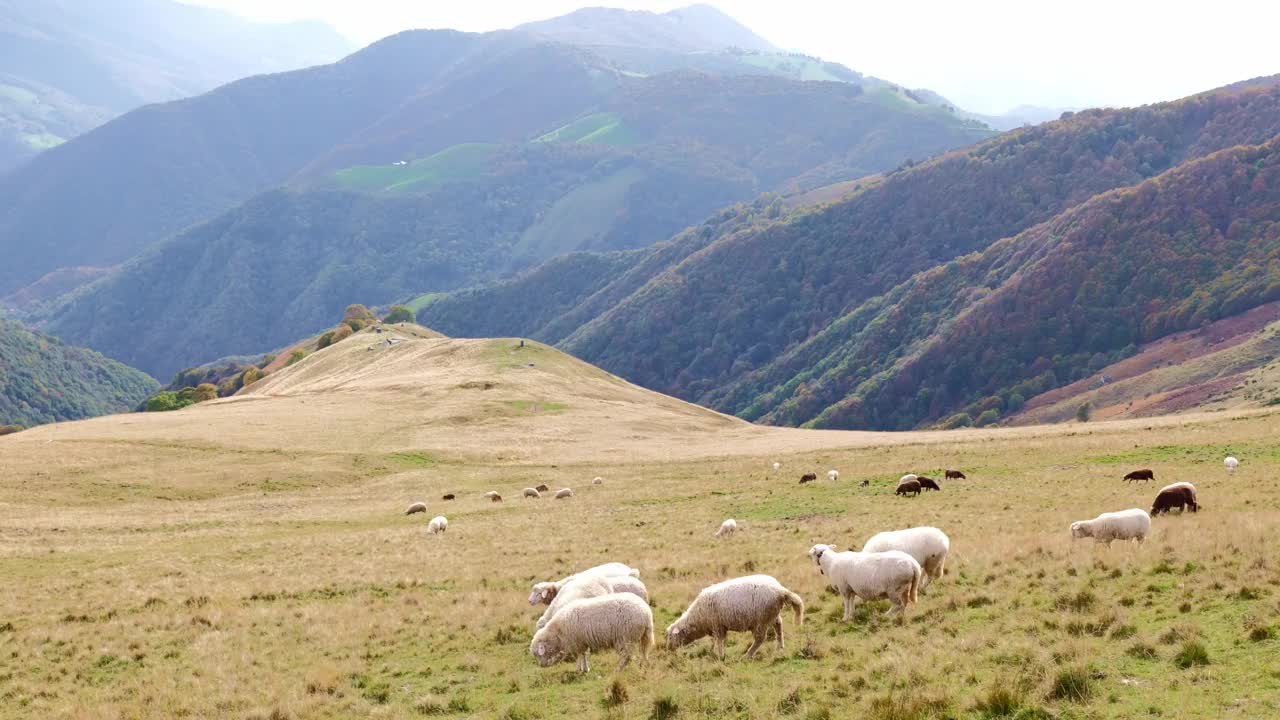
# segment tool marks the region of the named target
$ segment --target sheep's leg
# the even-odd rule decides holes
[[[727,632],[725,631],[717,631],[714,635],[713,639],[714,649],[719,659],[723,661],[725,658],[725,643]]]
[[[783,623],[780,616],[776,618],[775,617],[774,626],[777,636],[778,649],[780,653],[785,649],[784,640]]]
[[[746,651],[745,655],[749,659],[753,658],[755,653],[767,638],[767,627],[758,627],[752,630],[753,637],[753,641]]]
[[[622,672],[628,664],[631,658],[631,650],[630,645],[624,645],[617,648],[620,658],[617,668],[617,672]]]

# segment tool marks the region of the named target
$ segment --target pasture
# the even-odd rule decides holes
[[[0,718],[559,718],[1259,718],[1280,716],[1280,413],[1229,414],[1085,425],[890,435],[757,429],[647,393],[533,343],[534,363],[509,361],[510,350],[480,341],[418,340],[375,354],[351,339],[288,368],[257,394],[159,416],[124,416],[36,429],[0,441]],[[639,567],[650,592],[659,638],[648,664],[613,674],[614,654],[593,655],[590,673],[580,677],[570,663],[539,669],[527,649],[541,607],[526,604],[530,586],[608,560]],[[875,531],[927,524],[943,528],[953,540],[947,573],[899,621],[882,616],[888,603],[862,604],[850,624],[805,553],[817,541],[855,550]],[[660,634],[706,584],[753,572],[773,575],[807,602],[803,628],[785,615],[786,651],[767,643],[753,662],[740,657],[751,636],[731,634],[727,662],[712,658],[709,639],[672,652]],[[1183,479],[1198,485],[1202,512],[1158,517],[1146,544],[1102,546],[1070,539],[1068,524],[1110,510],[1149,506],[1159,486]],[[910,470],[939,478],[948,466],[969,476],[913,499],[893,496],[897,477]],[[575,488],[570,500],[523,500],[519,488],[541,484]],[[398,356],[445,382],[415,385],[401,372],[381,372]],[[1123,483],[1120,476],[1140,466],[1155,469],[1156,482]],[[448,533],[431,538],[424,525],[436,513],[449,516]],[[742,530],[723,541],[711,536],[731,516]],[[1242,459],[1230,477],[1220,463],[1228,452]],[[428,504],[426,515],[402,515],[418,499]],[[495,505],[480,496],[491,488],[507,499]],[[818,482],[797,485],[803,472],[817,472]]]

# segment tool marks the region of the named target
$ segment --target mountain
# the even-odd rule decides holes
[[[272,25],[246,21],[228,13],[167,0],[97,0],[90,2],[70,0],[0,0],[0,174],[39,153],[139,106],[198,94],[241,77],[331,62],[351,50],[346,41],[327,25],[311,22]]]
[[[556,18],[524,24],[515,29],[546,36],[573,45],[660,48],[681,52],[715,51],[731,48],[768,52],[777,51],[769,42],[732,18],[712,6],[699,4],[661,13],[598,7],[584,8]]]
[[[130,410],[160,385],[151,377],[92,351],[66,345],[59,340],[28,329],[16,322],[0,319],[0,426],[15,425],[26,427],[44,423],[77,419]]]
[[[861,185],[847,199],[718,233],[712,225],[646,252],[669,260],[646,265],[646,257],[627,259],[629,270],[611,277],[607,262],[560,261],[501,285],[434,299],[421,309],[420,320],[456,336],[493,328],[493,317],[529,318],[530,326],[503,328],[552,343],[638,383],[751,419],[781,424],[893,429],[940,422],[958,412],[976,416],[1086,375],[1141,343],[1266,302],[1274,291],[1267,267],[1276,267],[1269,226],[1271,141],[1280,131],[1280,89],[1273,81],[1130,110],[1081,112],[1057,122],[1016,131]],[[561,271],[573,272],[579,298],[558,297],[547,313],[534,308]],[[1126,285],[1112,271],[1147,267],[1169,286],[1119,292]],[[1066,346],[1036,330],[1041,326],[1065,333]],[[1097,236],[1094,247],[1070,230],[1078,226]],[[1035,323],[1019,321],[1023,305],[1034,309]],[[1066,289],[1040,285],[1060,276]]]

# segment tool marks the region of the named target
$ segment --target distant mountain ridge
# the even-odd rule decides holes
[[[168,101],[200,93],[241,77],[331,62],[350,51],[349,43],[328,26],[313,22],[274,25],[249,22],[217,10],[165,0],[95,0],[91,3],[68,0],[0,0],[0,173],[34,156],[37,152],[70,139],[118,115],[147,103]]]
[[[559,17],[520,25],[516,29],[547,36],[570,44],[591,46],[604,45],[669,49],[684,52],[720,50],[731,48],[770,52],[778,50],[773,45],[739,22],[710,5],[699,4],[660,13],[600,7],[583,8]]]

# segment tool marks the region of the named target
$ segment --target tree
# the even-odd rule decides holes
[[[981,414],[976,420],[974,424],[980,427],[984,427],[996,423],[999,418],[999,412],[994,409],[988,409]]]
[[[1079,422],[1088,422],[1091,417],[1091,402],[1085,402],[1077,409],[1076,418]]]
[[[416,322],[416,316],[412,309],[402,304],[392,305],[391,309],[382,321],[386,323],[403,323],[405,322],[412,323]]]
[[[180,399],[177,393],[170,391],[164,391],[150,397],[146,402],[145,408],[147,412],[160,412],[176,410],[189,405],[190,403]]]
[[[210,383],[202,383],[196,387],[193,398],[195,403],[204,402],[218,398],[218,387]]]

